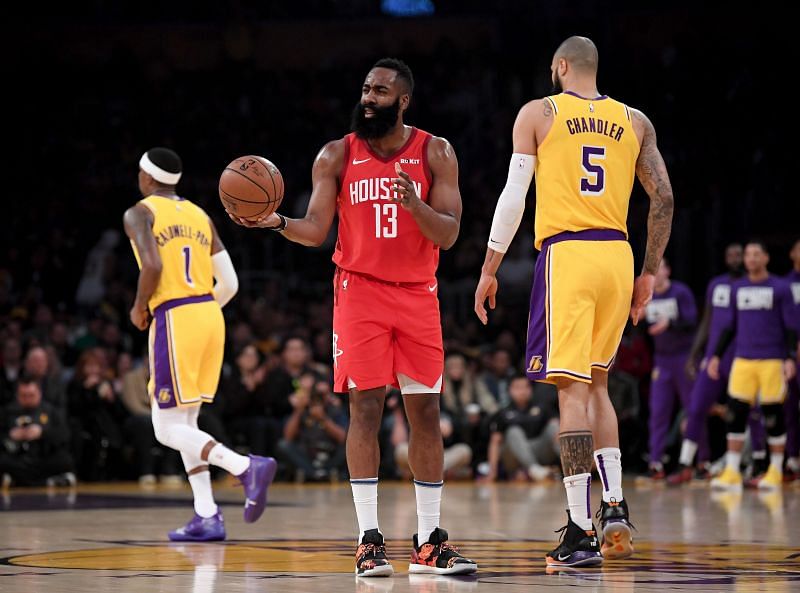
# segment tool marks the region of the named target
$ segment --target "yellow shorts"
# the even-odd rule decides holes
[[[528,364],[528,376],[533,380],[550,381],[558,376],[591,383],[591,370],[607,371],[613,362],[630,312],[633,283],[633,254],[622,232],[598,229],[558,235],[544,241],[536,266],[532,293],[526,352]]]
[[[167,301],[156,308],[150,328],[149,345],[150,377],[148,388],[150,394],[162,409],[178,406],[190,406],[213,401],[218,385],[224,353],[225,327],[221,309],[211,295]]]
[[[730,396],[739,400],[753,405],[757,403],[764,405],[783,403],[786,397],[787,389],[783,368],[783,361],[779,359],[753,359],[735,358],[730,373],[728,389]]]

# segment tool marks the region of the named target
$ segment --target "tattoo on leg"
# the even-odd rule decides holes
[[[559,435],[559,439],[561,451],[561,459],[565,477],[583,473],[589,473],[591,469],[593,450],[593,440],[591,431],[570,431],[568,432],[563,432]]]

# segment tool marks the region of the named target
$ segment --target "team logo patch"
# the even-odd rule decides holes
[[[529,364],[528,372],[535,373],[540,372],[543,368],[542,359],[542,355],[535,355],[531,357]]]
[[[338,369],[338,358],[344,353],[338,346],[339,337],[337,333],[333,333],[333,342],[332,346],[334,366]]]
[[[159,392],[157,398],[159,403],[167,403],[171,401],[172,397],[171,390],[167,388],[162,388]]]

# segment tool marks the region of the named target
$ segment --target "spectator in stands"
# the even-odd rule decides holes
[[[515,372],[509,351],[504,349],[495,349],[489,357],[489,366],[487,370],[482,373],[479,380],[482,384],[492,395],[499,406],[506,406],[510,403],[509,389],[510,381]]]
[[[22,347],[19,339],[12,337],[8,337],[3,341],[2,360],[2,369],[0,369],[0,408],[12,402],[15,397],[17,382],[22,371]]]
[[[73,442],[79,477],[87,480],[110,479],[117,477],[120,473],[120,454],[123,443],[122,425],[126,412],[107,377],[103,355],[98,349],[91,349],[83,353],[77,363],[74,377],[68,387],[68,407],[71,424],[73,428]]]
[[[291,395],[290,399],[293,410],[284,428],[283,437],[278,447],[282,456],[296,471],[296,481],[338,479],[345,466],[345,442],[347,427],[347,418],[340,406],[332,405],[330,388],[327,383],[319,382],[313,373],[307,372],[300,376],[297,390]]]
[[[24,367],[25,374],[37,381],[39,384],[44,400],[50,403],[61,410],[65,409],[66,403],[66,399],[65,386],[61,380],[60,373],[60,369],[51,369],[47,351],[44,347],[38,346],[31,347],[25,356]]]
[[[276,419],[265,415],[268,407],[265,379],[267,371],[264,356],[253,343],[243,347],[235,359],[235,369],[222,382],[220,388],[220,404],[222,417],[227,431],[234,443],[244,445],[250,453],[264,456],[273,454],[280,425]]]
[[[267,404],[267,414],[280,420],[282,424],[297,408],[290,402],[289,397],[299,388],[298,381],[301,375],[308,372],[313,372],[309,364],[311,353],[308,343],[302,338],[295,336],[290,336],[284,342],[281,352],[281,364],[269,374],[266,380]]]
[[[17,383],[16,401],[6,406],[3,415],[5,423],[2,429],[5,446],[0,455],[0,473],[3,477],[3,486],[16,485],[74,485],[76,480],[73,470],[73,461],[67,446],[69,439],[67,424],[62,411],[43,399],[39,381],[24,374]]]
[[[489,472],[486,478],[491,481],[496,480],[500,473],[499,468],[501,460],[508,474],[516,470],[518,478],[528,478],[534,481],[544,480],[552,475],[552,470],[547,467],[559,464],[560,452],[558,440],[559,425],[557,415],[550,398],[534,397],[534,390],[530,380],[524,375],[520,374],[513,377],[509,389],[511,403],[499,411],[490,421]]]

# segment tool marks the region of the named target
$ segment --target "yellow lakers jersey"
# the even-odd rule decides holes
[[[538,250],[546,238],[567,231],[578,231],[590,229],[615,229],[627,234],[626,219],[640,145],[633,128],[630,110],[623,104],[605,96],[587,100],[566,92],[555,96],[545,98],[552,106],[554,120],[551,129],[538,148],[535,168],[536,198],[535,229],[535,245]]]
[[[139,202],[150,210],[154,217],[153,232],[162,263],[162,271],[158,285],[148,304],[151,312],[159,305],[167,301],[180,298],[211,294],[213,287],[213,267],[211,258],[212,234],[209,218],[203,210],[188,200],[176,200],[161,196],[152,195]],[[141,264],[139,255],[134,244],[132,243],[135,256],[140,268]]]

